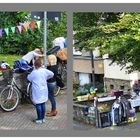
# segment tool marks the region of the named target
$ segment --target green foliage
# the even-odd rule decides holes
[[[48,48],[51,48],[52,46],[52,42],[55,38],[60,37],[65,37],[66,39],[67,35],[67,17],[66,12],[62,12],[64,13],[61,13],[61,17],[60,21],[48,21],[48,31],[47,42]]]
[[[100,82],[96,82],[95,85],[96,89],[97,87],[97,92],[99,93],[103,93],[104,91],[104,84]]]
[[[27,33],[23,27],[21,35],[19,32],[17,28],[16,27],[16,32],[13,34],[10,28],[13,27],[15,27],[19,25],[25,21],[31,21],[30,17],[30,13],[28,12],[0,12],[0,17],[1,21],[0,24],[1,28],[9,28],[9,33],[8,37],[4,31],[3,30],[3,35],[0,39],[0,52],[4,54],[24,54],[33,49],[34,48],[38,47],[43,44],[43,28],[40,29],[40,30],[37,28],[36,27],[33,31],[30,27]],[[35,26],[37,26],[36,24]]]
[[[74,80],[73,83],[73,97],[74,97],[78,96],[76,94],[76,92],[80,86],[80,83],[79,82]]]
[[[139,58],[140,50],[139,48],[140,44],[140,14],[138,13],[98,13],[101,15],[97,17],[99,18],[95,18],[93,26],[92,27],[89,23],[89,26],[82,26],[79,30],[77,27],[78,22],[75,27],[76,30],[75,39],[79,41],[79,43],[77,43],[76,47],[80,49],[93,50],[97,47],[100,47],[100,50],[102,54],[109,54],[109,55],[112,60],[112,62],[116,62],[122,66],[122,68],[125,67],[127,68],[129,73],[130,72],[136,70],[140,70],[140,56]],[[92,16],[90,14],[89,17],[89,21],[91,21]],[[75,19],[76,18],[80,18],[81,17],[76,15]],[[95,16],[97,14],[95,13],[91,13]],[[83,20],[84,21],[84,16],[82,20],[81,18],[81,22]],[[129,63],[129,66],[125,65]],[[83,14],[87,14],[89,13],[85,13]],[[87,21],[88,19],[85,18]]]
[[[0,61],[3,61],[8,63],[9,64],[10,64],[11,69],[13,66],[13,62],[16,60],[18,60],[22,57],[18,55],[5,55],[1,54],[0,57]]]
[[[9,32],[9,36],[7,36],[5,32],[3,32],[3,36],[0,39],[0,53],[3,54],[21,54],[21,55],[25,54],[30,51],[34,49],[34,48],[43,47],[43,42],[44,34],[43,27],[44,29],[43,22],[41,22],[41,27],[39,30],[35,21],[30,18],[31,13],[29,12],[0,12],[0,27],[4,29],[4,28],[8,28],[17,26],[25,21],[34,21],[35,23],[35,27],[36,27],[33,31],[30,27],[27,33],[24,28],[24,26],[21,34],[20,34],[17,28],[15,34],[13,34],[10,28]],[[66,37],[67,33],[66,21],[66,13],[62,13],[61,20],[57,22],[51,21],[49,21],[47,27],[48,25],[47,44],[47,49],[52,47],[52,41],[57,37],[62,36]]]

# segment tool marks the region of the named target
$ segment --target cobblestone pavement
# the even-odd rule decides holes
[[[31,121],[34,119],[36,119],[36,111],[34,106],[30,104],[24,103],[25,104],[20,104],[17,108],[17,109],[11,112],[5,112],[0,109],[0,130],[22,130],[24,129],[29,130],[27,129],[34,130],[57,130],[66,129],[67,115],[67,98],[66,93],[62,93],[64,94],[61,94],[56,97],[57,103],[57,107],[58,113],[56,116],[52,117],[46,117],[46,122],[42,124],[36,124]],[[48,101],[46,105],[46,110],[49,111],[50,111],[50,102]]]

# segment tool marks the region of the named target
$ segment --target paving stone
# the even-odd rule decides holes
[[[61,94],[56,97],[57,103],[57,107],[58,113],[56,116],[52,117],[46,117],[46,122],[42,124],[36,124],[31,121],[36,118],[36,111],[34,106],[30,104],[20,104],[14,111],[10,112],[5,112],[1,110],[0,111],[0,130],[21,130],[25,129],[38,130],[55,130],[60,129],[58,130],[65,129],[66,129],[67,121],[67,98],[66,93],[62,94],[61,96]],[[46,110],[47,112],[50,111],[50,104],[49,100],[46,104]]]

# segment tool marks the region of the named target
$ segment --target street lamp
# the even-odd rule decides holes
[[[47,50],[47,20],[59,21],[59,20],[61,17],[61,12],[49,12],[43,11],[45,12],[31,12],[31,17],[32,19],[36,19],[40,20],[44,18],[44,65],[47,66],[47,59],[45,58],[47,58],[46,54]]]
[[[44,65],[47,66],[47,59],[45,58],[47,58],[46,54],[47,50],[47,21],[46,23],[47,17],[47,13],[48,12],[44,11]]]

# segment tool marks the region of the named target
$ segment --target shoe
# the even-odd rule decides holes
[[[44,119],[42,119],[42,122],[45,123],[47,121]]]
[[[46,113],[48,114],[52,113],[50,112],[52,111],[48,112]]]
[[[55,115],[57,115],[57,111],[55,110],[56,111],[51,111],[48,115],[47,113],[47,117],[57,116]]]
[[[37,119],[32,121],[37,124],[42,124],[43,122],[43,120],[39,120]]]

